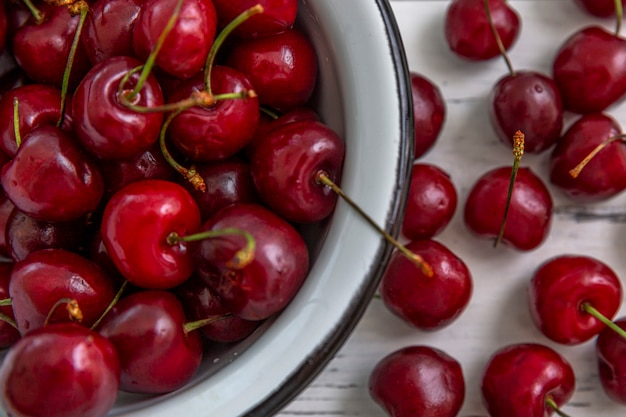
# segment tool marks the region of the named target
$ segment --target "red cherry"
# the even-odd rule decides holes
[[[387,308],[396,315],[414,327],[424,330],[433,330],[442,328],[453,322],[465,309],[471,297],[473,286],[471,274],[465,263],[444,245],[433,240],[410,241],[405,248],[422,257],[425,262],[432,268],[433,276],[428,276],[403,254],[397,251],[393,254],[381,281],[380,293]]]
[[[615,16],[615,0],[575,0],[575,4],[576,3],[586,12],[594,16],[604,18]],[[626,0],[622,0],[623,7],[626,6]]]
[[[235,29],[233,33],[241,37],[257,37],[269,35],[281,32],[292,27],[296,19],[298,8],[298,4],[297,0],[213,0],[217,12],[219,25],[223,27],[229,23],[244,11],[258,4],[263,7],[263,13],[251,17]]]
[[[108,313],[98,327],[98,332],[112,342],[119,355],[121,366],[120,389],[129,392],[155,394],[171,392],[185,385],[195,374],[202,360],[202,343],[199,333],[185,330],[184,326],[187,321],[180,301],[170,292],[159,290],[144,290],[129,295],[119,301]]]
[[[562,255],[544,262],[534,273],[529,287],[529,305],[532,319],[542,333],[552,340],[564,344],[578,344],[586,341],[597,335],[606,325],[585,310],[587,304],[610,320],[617,312],[622,302],[622,289],[620,280],[614,271],[601,261],[588,256]]]
[[[120,363],[114,347],[109,341],[95,332],[75,323],[65,323],[46,326],[31,333],[18,341],[5,358],[0,369],[0,402],[4,410],[12,416],[81,417],[87,416],[100,417],[106,416],[117,399],[120,371]]]
[[[427,346],[408,346],[395,351],[385,357],[378,362],[370,374],[369,381],[369,392],[372,399],[392,417],[456,417],[461,409],[465,396],[465,384],[461,366],[457,360],[441,350]]]
[[[3,257],[9,259],[11,250],[7,243],[6,236],[6,228],[9,218],[15,207],[12,202],[8,199],[4,193],[0,193],[0,257]]]
[[[484,0],[452,0],[448,6],[445,17],[445,34],[446,40],[451,50],[460,57],[472,60],[486,60],[499,56],[500,52],[495,38],[490,27],[485,7]],[[510,48],[518,38],[521,22],[517,12],[505,0],[489,0],[489,7],[493,22],[506,50]]]
[[[0,349],[4,349],[13,345],[16,341],[20,339],[21,335],[17,328],[12,325],[8,322],[4,320],[0,320]],[[10,278],[10,274],[13,267],[13,263],[5,262],[0,262],[0,300],[5,300],[10,298],[9,288]],[[0,312],[10,319],[15,320],[15,319],[11,305],[0,307]]]
[[[622,70],[626,64],[626,40],[614,34],[599,26],[590,26],[577,31],[566,40],[558,51],[553,63],[553,77],[561,93],[565,109],[576,113],[590,113],[602,111],[623,98],[626,93],[626,73]]]
[[[410,76],[413,106],[414,124],[414,158],[419,158],[432,148],[439,136],[445,120],[446,110],[445,102],[442,94],[438,87],[429,79],[422,75],[411,71]]]
[[[483,374],[481,389],[484,403],[491,417],[544,417],[554,412],[554,408],[549,403],[560,407],[572,397],[575,387],[575,376],[572,368],[568,361],[554,350],[544,345],[533,343],[521,343],[503,347],[492,355]]]
[[[415,163],[412,168],[409,190],[406,205],[405,214],[402,225],[402,234],[411,240],[426,239],[433,237],[441,232],[449,223],[455,212],[457,204],[457,194],[456,189],[449,175],[439,167],[429,164]]]
[[[184,236],[195,232],[200,225],[200,214],[197,205],[189,193],[181,186],[173,182],[155,179],[132,182],[118,191],[106,204],[101,225],[102,239],[113,262],[117,268],[128,281],[142,288],[163,289],[175,287],[187,279],[193,271],[193,263],[185,242],[170,243],[167,238],[173,233]]]
[[[603,389],[606,394],[611,400],[626,406],[626,340],[612,329],[605,327],[599,334],[596,340],[595,351],[597,356],[598,364],[599,378]],[[622,329],[626,331],[626,318],[621,318],[613,322]]]

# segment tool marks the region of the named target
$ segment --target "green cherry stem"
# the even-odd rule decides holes
[[[280,114],[275,110],[268,107],[264,105],[263,104],[260,108],[260,111],[274,120],[278,119],[280,116]]]
[[[31,0],[22,0],[23,3],[30,12],[33,17],[35,20],[36,24],[40,24],[43,22],[44,16],[39,9],[35,6]]]
[[[12,304],[12,298],[5,298],[0,300],[0,307],[9,306],[13,305]]]
[[[424,261],[422,257],[412,252],[398,241],[380,226],[366,213],[337,185],[329,178],[327,173],[323,171],[319,171],[316,176],[316,180],[321,184],[329,187],[353,208],[364,219],[392,245],[410,260],[427,276],[432,277],[433,273],[431,266]]]
[[[551,408],[558,416],[563,417],[570,417],[569,415],[560,410],[559,406],[557,404],[552,396],[548,395],[546,398],[545,402],[547,406]]]
[[[623,16],[623,8],[622,1],[620,0],[614,0],[615,7],[616,21],[615,35],[618,37],[621,31],[621,28]]]
[[[14,97],[13,104],[13,118],[14,130],[15,142],[17,146],[18,150],[21,145],[22,140],[20,131],[19,126],[19,99],[16,97]]]
[[[582,310],[591,315],[600,321],[623,338],[626,339],[626,331],[624,330],[588,303],[585,303],[581,305]]]
[[[128,285],[128,281],[125,279],[114,297],[107,307],[96,321],[91,327],[91,330],[95,330],[100,323],[109,312],[117,303],[121,298],[124,292]]]
[[[520,162],[524,152],[524,134],[518,130],[513,137],[513,150],[514,160],[509,184],[503,218],[498,236],[494,242],[494,249],[498,245],[503,238],[511,200],[514,187]]]
[[[16,322],[12,318],[5,314],[1,312],[0,313],[0,320],[6,322],[17,330],[19,331],[19,329],[17,326]]]
[[[604,141],[595,147],[578,165],[569,171],[569,173],[573,178],[577,178],[580,173],[589,162],[603,149],[608,145],[613,142],[626,138],[626,134],[619,134],[608,139]]]
[[[45,318],[43,326],[48,325],[52,317],[55,312],[62,304],[66,304],[66,310],[68,311],[70,320],[77,322],[81,322],[83,318],[83,315],[81,310],[76,299],[68,298],[65,297],[58,300],[52,307],[49,311],[47,317]]]
[[[229,314],[210,316],[206,318],[190,322],[188,322],[183,325],[184,333],[187,334],[193,331],[213,323],[233,316],[229,312]]]
[[[484,5],[487,18],[489,25],[498,47],[501,55],[503,58],[508,68],[509,72],[511,76],[515,76],[515,71],[512,65],[497,29],[494,24],[489,4],[489,0],[484,0]]]

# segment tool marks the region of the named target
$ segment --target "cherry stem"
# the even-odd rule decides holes
[[[608,145],[613,142],[622,139],[626,138],[626,134],[621,134],[611,137],[598,145],[575,167],[568,172],[573,178],[577,178],[580,173],[589,162],[603,149]]]
[[[205,62],[205,90],[210,94],[212,93],[211,86],[211,73],[214,62],[218,52],[228,36],[233,32],[233,30],[254,15],[265,12],[263,6],[259,4],[249,8],[241,13],[222,29],[215,39]]]
[[[622,1],[620,0],[614,0],[615,8],[616,20],[616,24],[615,35],[618,36],[620,35],[623,15],[623,10]]]
[[[12,318],[5,314],[1,312],[0,313],[0,320],[6,322],[17,330],[19,331],[19,329],[17,326],[16,322]]]
[[[493,21],[493,20],[489,4],[489,0],[484,0],[485,10],[489,25],[498,47],[501,55],[503,58],[508,68],[509,72],[511,76],[515,76],[515,71],[511,63],[505,48],[502,42],[501,38]]]
[[[83,0],[81,0],[68,6],[69,13],[73,16],[79,15],[79,21],[74,35],[62,80],[61,95],[61,103],[60,116],[57,122],[57,127],[60,127],[64,121],[65,115],[66,100],[68,92],[70,76],[81,35],[87,15],[89,11],[89,6],[87,2]]]
[[[588,303],[583,303],[581,307],[583,311],[591,315],[600,321],[623,338],[626,339],[626,331],[620,327]]]
[[[431,277],[433,276],[433,271],[430,265],[425,262],[422,257],[412,252],[398,241],[380,226],[366,213],[337,185],[329,178],[327,173],[323,171],[318,171],[316,178],[317,182],[321,184],[329,187],[345,201],[355,210],[377,231],[391,244],[403,254],[419,268],[426,276]]]
[[[514,186],[519,168],[519,165],[524,152],[524,134],[518,130],[513,137],[513,150],[514,160],[508,189],[503,218],[498,236],[494,242],[493,248],[495,248],[503,238],[507,219],[513,192]]]
[[[252,234],[244,230],[236,228],[223,228],[225,229],[209,230],[185,236],[181,236],[174,232],[170,233],[167,238],[167,243],[171,245],[175,245],[181,242],[191,242],[229,235],[239,235],[244,237],[246,241],[246,245],[241,249],[236,252],[232,259],[227,262],[226,266],[233,269],[242,269],[251,263],[254,259],[254,255],[256,247],[256,242]]]
[[[34,18],[36,23],[38,25],[42,23],[43,22],[44,16],[38,8],[33,4],[31,0],[22,0],[24,4],[30,12]]]
[[[96,321],[91,327],[91,331],[97,328],[97,327],[109,312],[117,303],[121,298],[125,290],[128,285],[128,281],[125,279],[114,297],[107,307]]]
[[[5,298],[0,300],[0,307],[9,306],[13,305],[12,304],[12,298]]]
[[[50,320],[55,312],[62,304],[66,304],[66,310],[68,311],[70,320],[77,322],[81,322],[83,318],[82,312],[78,304],[77,300],[69,298],[61,298],[54,304],[48,313],[43,325],[44,326],[48,325]]]
[[[22,140],[20,131],[19,126],[19,101],[18,97],[14,97],[13,104],[13,116],[14,130],[15,142],[17,146],[18,150],[21,145]]]
[[[190,322],[188,322],[183,325],[184,333],[187,334],[190,332],[198,329],[213,323],[233,316],[229,312],[228,314],[212,316],[206,318]]]
[[[280,116],[278,112],[266,106],[261,106],[260,109],[260,111],[268,116],[274,120],[278,119]]]
[[[140,78],[132,92],[129,95],[128,100],[132,102],[145,83],[155,64],[156,58],[164,43],[166,38],[173,28],[180,14],[184,0],[178,0],[171,16],[162,32],[157,40],[155,47],[151,52],[142,68]]]
[[[553,409],[556,414],[562,417],[570,417],[569,415],[560,410],[559,406],[557,404],[552,396],[548,395],[546,398],[545,402],[547,406]]]

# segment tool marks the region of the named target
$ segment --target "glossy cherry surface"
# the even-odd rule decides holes
[[[611,17],[615,15],[615,0],[575,0],[575,4],[576,3],[585,11],[593,16],[606,18]],[[623,7],[626,6],[626,0],[621,0]]]
[[[234,34],[241,37],[256,37],[269,35],[281,32],[292,27],[296,19],[298,8],[298,4],[297,0],[213,0],[218,16],[218,24],[222,27],[229,23],[240,14],[246,10],[258,4],[263,7],[263,13],[257,14],[251,17],[235,29]]]
[[[423,75],[412,71],[410,75],[413,107],[414,123],[414,158],[420,158],[434,145],[442,130],[446,115],[446,107],[444,98],[438,86],[429,79]]]
[[[596,340],[595,348],[600,382],[603,389],[606,394],[611,400],[626,406],[626,340],[612,329],[605,327],[599,334]],[[626,318],[621,317],[613,322],[622,329],[626,330]]]

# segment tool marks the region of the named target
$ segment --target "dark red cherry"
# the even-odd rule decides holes
[[[540,73],[532,71],[519,71],[499,79],[492,91],[490,113],[492,123],[499,138],[503,143],[509,146],[513,146],[513,137],[518,130],[522,131],[526,138],[524,146],[525,151],[529,153],[540,153],[554,145],[560,137],[563,126],[563,107],[560,93],[554,81],[550,78]]]
[[[543,263],[534,273],[529,286],[529,306],[532,319],[542,333],[552,340],[564,344],[578,344],[586,341],[597,335],[606,325],[584,309],[588,304],[608,319],[612,319],[622,304],[622,290],[621,283],[617,275],[610,267],[599,260],[588,256],[574,255],[560,255]]]
[[[572,34],[561,46],[557,53],[553,62],[553,78],[562,94],[564,109],[578,113],[586,113],[599,112],[622,99],[626,93],[626,73],[622,70],[626,64],[626,40],[599,26],[588,26]]]
[[[462,367],[457,360],[442,350],[428,346],[416,345],[399,349],[382,358],[375,366],[369,375],[369,392],[372,399],[392,417],[456,417],[462,407],[465,396],[465,385]]]
[[[611,400],[626,406],[626,340],[612,329],[607,327],[600,332],[596,340],[595,348],[600,382],[603,389],[606,394]],[[621,329],[626,330],[626,318],[621,318],[613,322]]]
[[[263,7],[263,13],[258,14],[251,17],[235,29],[233,33],[241,37],[257,37],[269,35],[277,33],[293,27],[296,19],[298,8],[298,4],[297,0],[213,0],[218,17],[218,24],[222,27],[229,23],[244,11],[258,4]]]
[[[132,57],[112,57],[95,65],[85,76],[76,90],[72,102],[72,112],[75,122],[75,133],[82,146],[97,157],[107,159],[122,159],[132,157],[149,149],[158,140],[163,120],[163,112],[139,112],[128,107],[122,102],[119,94],[120,84],[123,78],[128,72],[143,64]],[[150,75],[139,92],[132,100],[132,104],[144,107],[155,107],[163,104],[163,96],[159,85],[155,77]],[[123,94],[129,94],[139,81],[140,73],[134,73],[124,88]]]
[[[16,341],[20,339],[21,335],[17,328],[12,325],[8,322],[4,320],[0,320],[0,349],[4,349],[13,345]],[[0,300],[6,300],[10,298],[9,288],[10,278],[10,274],[13,267],[13,263],[7,262],[0,262]],[[10,319],[15,320],[15,319],[11,305],[0,307],[0,312]]]
[[[230,157],[242,150],[253,138],[259,122],[259,100],[255,97],[220,100],[211,106],[196,106],[179,113],[171,122],[168,128],[169,138],[182,154],[195,161],[203,162],[220,160]],[[211,71],[211,94],[238,93],[253,90],[253,86],[243,74],[226,66],[214,66]],[[176,102],[185,99],[197,91],[204,91],[204,73],[178,85],[175,93],[168,99],[172,102]]]
[[[616,141],[608,144],[590,160],[575,178],[570,174],[570,170],[575,168],[599,145],[609,139],[621,133],[621,128],[617,121],[610,115],[602,113],[595,113],[581,116],[569,127],[553,151],[550,158],[550,181],[562,192],[570,198],[579,202],[587,202],[604,201],[621,193],[626,187],[626,145],[621,141]]]
[[[194,256],[196,271],[221,299],[227,309],[237,316],[247,320],[263,320],[283,309],[295,295],[307,276],[309,265],[308,249],[304,241],[293,226],[269,210],[261,206],[252,204],[236,204],[224,208],[202,225],[201,230],[222,230],[226,228],[236,228],[246,231],[252,235],[256,244],[252,261],[244,267],[236,267],[230,264],[236,253],[246,246],[245,238],[235,234],[199,241],[194,249]]]
[[[121,366],[120,389],[128,392],[152,394],[158,394],[170,392],[182,387],[194,376],[202,360],[202,343],[199,332],[187,331],[184,326],[187,321],[180,301],[170,292],[159,290],[144,290],[129,295],[121,299],[109,312],[97,328],[98,332],[112,342],[119,355]]]
[[[454,214],[457,206],[457,191],[448,173],[437,166],[431,164],[415,163],[412,168],[409,191],[406,202],[405,214],[402,225],[402,234],[411,240],[427,239],[439,234],[448,225]]]
[[[112,343],[92,330],[75,323],[63,323],[50,325],[33,332],[19,340],[6,356],[0,369],[0,405],[11,416],[81,417],[86,416],[99,417],[106,416],[115,402],[118,394],[120,371],[120,364],[117,353]]]
[[[444,26],[445,38],[452,52],[463,58],[473,60],[485,60],[500,56],[500,51],[490,26],[485,7],[484,0],[452,0],[448,6],[445,17]],[[504,0],[489,0],[490,11],[494,25],[506,50],[510,49],[519,36],[521,21],[516,11]]]
[[[77,254],[61,249],[44,249],[31,254],[23,260],[16,263],[11,273],[9,290],[12,300],[12,306],[18,328],[22,334],[26,334],[44,325],[46,318],[57,302],[63,299],[76,299],[83,316],[81,323],[88,327],[95,323],[111,302],[116,292],[111,279],[104,271],[91,261]],[[63,305],[55,309],[50,319],[50,323],[72,321]]]
[[[534,343],[522,343],[505,346],[501,348],[492,355],[483,373],[481,389],[484,403],[491,417],[544,417],[552,414],[555,408],[548,403],[560,407],[574,395],[575,385],[575,376],[571,365],[563,356],[548,346]]]
[[[5,49],[7,33],[7,29],[8,23],[6,11],[5,7],[4,2],[0,5],[0,51],[3,51]]]
[[[99,168],[91,157],[85,153],[72,136],[53,125],[45,125],[35,129],[25,137],[14,159],[3,166],[1,181],[2,187],[15,206],[34,219],[52,222],[72,220],[83,217],[97,208],[103,194],[103,180]]]
[[[226,57],[226,63],[241,72],[249,79],[258,95],[260,103],[284,111],[306,104],[314,91],[317,79],[317,55],[311,42],[304,33],[296,29],[289,29],[277,34],[247,39],[239,39],[233,43]]]
[[[440,134],[445,120],[446,112],[446,107],[444,99],[439,87],[423,75],[412,71],[410,74],[414,120],[414,158],[419,158],[432,148]]]
[[[594,16],[604,18],[615,16],[615,0],[575,0],[575,2],[586,12]],[[626,0],[622,0],[623,7],[626,7]]]
[[[10,248],[7,243],[6,236],[6,228],[9,218],[15,207],[13,203],[8,199],[4,193],[0,193],[0,256],[10,260]]]
[[[552,219],[553,202],[549,190],[540,178],[530,168],[520,167],[517,173],[511,198],[502,241],[519,250],[528,251],[536,248],[544,242],[548,235]],[[500,167],[489,171],[481,176],[472,187],[466,201],[464,211],[464,221],[470,231],[481,238],[496,238],[499,234],[504,217],[506,203],[512,169],[511,167]]]
[[[143,0],[96,0],[91,6],[80,38],[90,62],[94,64],[115,56],[133,56],[132,34],[135,21],[139,13]]]
[[[410,251],[419,255],[433,270],[433,276],[427,276],[410,260],[403,254],[397,251],[393,254],[381,281],[380,292],[383,301],[387,308],[410,325],[423,330],[435,330],[445,327],[455,320],[465,309],[471,297],[473,286],[471,274],[465,263],[447,247],[433,240],[418,240],[409,242],[406,246]]]
[[[332,129],[320,122],[305,120],[282,125],[266,134],[261,141],[255,144],[251,159],[251,172],[261,199],[278,214],[292,222],[301,223],[309,223],[321,220],[329,216],[335,208],[338,196],[333,190],[319,183],[318,174],[323,170],[336,184],[340,181],[345,150],[345,146],[340,138]]]
[[[185,79],[192,77],[202,70],[213,43],[217,28],[217,17],[214,6],[211,0],[188,0],[183,2],[178,18],[165,40],[156,58],[156,66],[176,78]],[[133,30],[133,45],[135,53],[141,60],[145,60],[154,49],[176,6],[177,0],[145,0],[142,5]]]
[[[200,213],[197,205],[191,196],[182,186],[170,181],[153,179],[133,182],[124,187],[111,197],[105,207],[101,227],[102,239],[113,262],[122,275],[130,282],[142,288],[160,289],[173,288],[189,278],[193,270],[193,263],[186,242],[170,242],[168,238],[173,232],[182,237],[196,232],[200,224]]]

